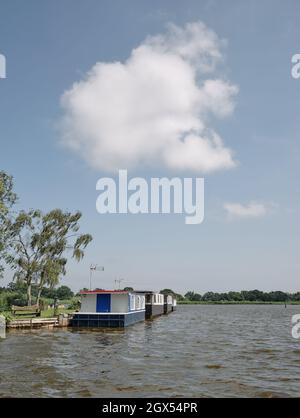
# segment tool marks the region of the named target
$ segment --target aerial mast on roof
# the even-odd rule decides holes
[[[90,267],[90,290],[92,290],[92,276],[94,272],[99,271],[104,271],[104,267],[103,266],[99,266],[96,264],[91,264]]]
[[[126,279],[115,279],[115,284],[116,290],[120,290],[121,288],[121,282],[125,280]],[[118,287],[117,285],[118,282]]]

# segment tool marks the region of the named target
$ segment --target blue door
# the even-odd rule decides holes
[[[96,308],[97,312],[110,312],[111,310],[111,295],[109,294],[98,294],[97,297],[97,304]]]

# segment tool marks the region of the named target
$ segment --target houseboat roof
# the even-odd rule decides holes
[[[85,291],[80,291],[80,294],[124,294],[129,293],[129,291],[119,290],[86,290],[88,291],[83,290]]]
[[[159,291],[147,290],[135,290],[135,293],[150,294],[157,294],[161,293]]]

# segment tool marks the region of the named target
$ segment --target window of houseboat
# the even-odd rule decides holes
[[[135,295],[130,295],[130,310],[135,310]]]

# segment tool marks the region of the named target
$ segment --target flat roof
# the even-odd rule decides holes
[[[112,294],[124,294],[129,293],[129,291],[117,290],[92,290],[88,291],[80,291],[80,294]]]
[[[136,293],[149,293],[151,294],[156,293],[160,293],[158,291],[148,290],[135,290]]]

